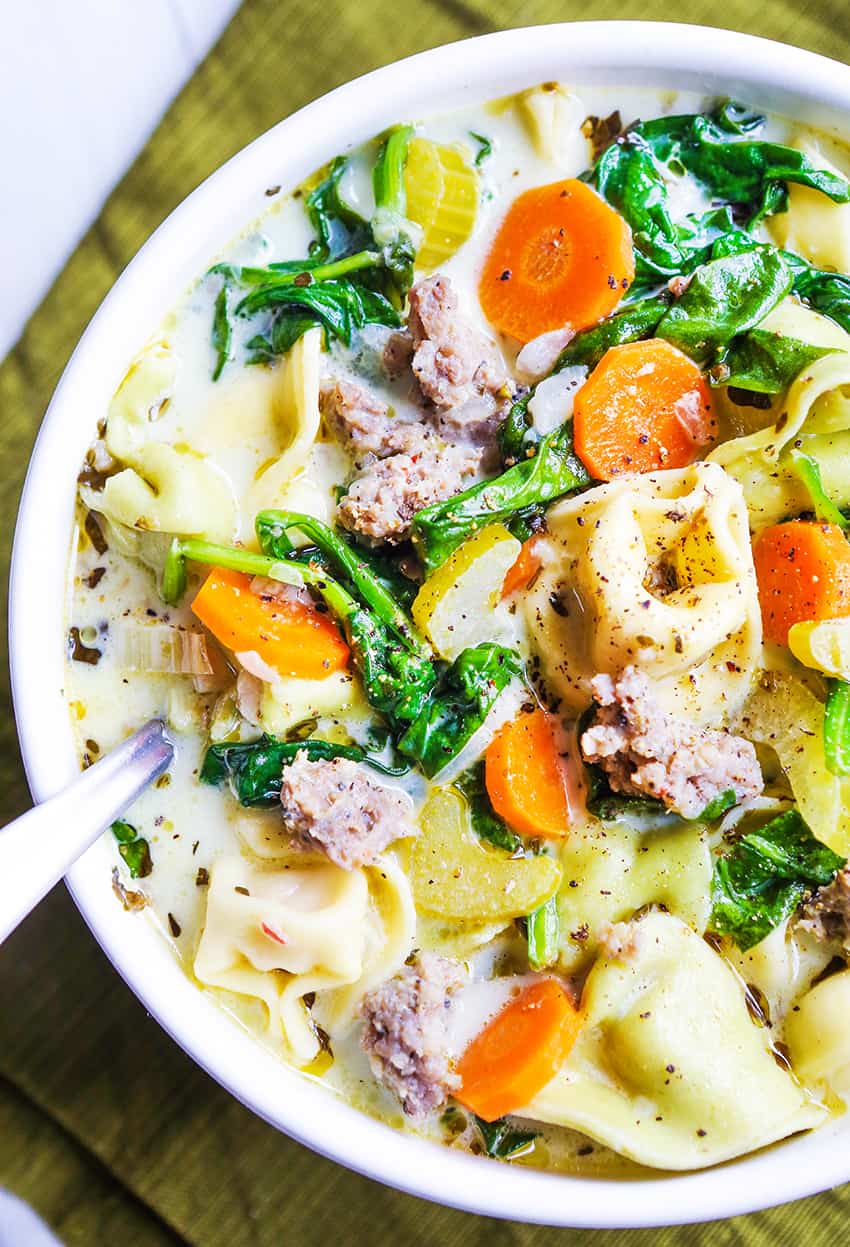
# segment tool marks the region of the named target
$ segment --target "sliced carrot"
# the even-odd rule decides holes
[[[687,466],[716,436],[717,423],[712,394],[697,365],[689,357],[662,339],[652,339],[611,347],[575,396],[573,412],[574,447],[589,473],[597,480],[608,481],[624,473],[640,473]]]
[[[541,560],[536,551],[538,536],[533,536],[524,542],[519,554],[507,573],[503,582],[502,597],[507,597],[528,585],[541,565]]]
[[[346,667],[350,652],[335,623],[326,615],[307,604],[295,599],[263,597],[251,591],[251,578],[245,574],[216,567],[209,575],[192,603],[192,611],[220,643],[237,654],[251,652],[281,676],[319,679]]]
[[[554,1077],[568,1055],[580,1031],[581,1016],[562,987],[551,977],[533,983],[507,1004],[469,1044],[456,1067],[462,1085],[454,1096],[486,1122],[522,1109]]]
[[[631,234],[626,221],[586,184],[573,178],[523,192],[511,205],[486,258],[479,285],[479,299],[485,315],[498,330],[525,343],[547,331],[569,327],[576,331],[596,323],[613,310],[635,277]]]
[[[753,552],[765,638],[778,644],[787,645],[789,630],[794,623],[850,616],[850,544],[838,526],[814,521],[793,521],[765,528],[755,541]]]
[[[488,795],[495,811],[516,831],[533,836],[560,838],[567,834],[570,819],[564,770],[557,739],[557,724],[553,717],[540,707],[504,725],[488,747],[485,757],[485,779]]]

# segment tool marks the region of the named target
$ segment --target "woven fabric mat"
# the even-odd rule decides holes
[[[143,1247],[188,1243],[199,1247],[397,1243],[446,1247],[541,1247],[552,1242],[638,1247],[784,1247],[842,1241],[850,1211],[850,1187],[787,1207],[715,1225],[645,1232],[560,1231],[501,1222],[443,1209],[383,1188],[317,1157],[253,1117],[190,1062],[145,1014],[93,941],[63,888],[58,888],[0,951],[0,1182],[31,1202],[69,1245]],[[4,587],[16,505],[32,443],[53,388],[79,335],[111,284],[151,231],[204,177],[254,136],[342,80],[426,47],[503,27],[582,18],[667,18],[750,31],[850,61],[850,13],[845,0],[727,0],[682,0],[674,14],[664,0],[600,0],[589,11],[571,0],[420,0],[403,6],[392,0],[246,0],[220,42],[174,104],[76,252],[0,371],[0,509]],[[0,686],[0,788],[3,822],[25,809],[29,801],[16,746],[6,670]],[[61,188],[45,186],[61,210]]]

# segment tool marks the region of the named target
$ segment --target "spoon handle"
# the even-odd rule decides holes
[[[0,943],[94,841],[171,762],[174,750],[164,733],[162,720],[151,720],[103,758],[88,769],[65,790],[38,805],[0,830]]]

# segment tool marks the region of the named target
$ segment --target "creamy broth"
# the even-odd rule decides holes
[[[630,1175],[714,1163],[817,1125],[840,1108],[850,1064],[850,1038],[827,1069],[810,1049],[824,992],[850,1000],[839,914],[826,936],[811,895],[831,886],[850,844],[846,783],[822,751],[808,760],[835,789],[830,807],[810,793],[782,742],[800,728],[821,739],[830,683],[850,677],[842,639],[765,645],[750,537],[818,508],[760,430],[795,421],[797,442],[816,459],[834,506],[850,505],[850,471],[841,472],[841,436],[850,426],[849,292],[843,310],[806,294],[781,296],[734,340],[766,322],[773,334],[810,350],[780,382],[713,390],[715,431],[686,463],[653,474],[619,473],[547,496],[536,578],[502,601],[481,600],[477,636],[516,654],[524,673],[508,682],[452,771],[428,778],[417,764],[392,777],[359,763],[369,780],[403,796],[416,820],[440,790],[466,810],[454,782],[487,753],[498,729],[537,704],[546,708],[570,815],[569,829],[536,835],[491,813],[531,874],[557,870],[555,955],[535,971],[523,917],[495,904],[463,917],[423,907],[417,839],[401,838],[374,865],[350,871],[292,848],[279,809],[242,805],[229,787],[199,782],[208,746],[273,736],[359,745],[388,765],[399,762],[354,665],[321,681],[273,680],[267,664],[208,639],[218,658],[214,674],[170,674],[134,669],[151,630],[202,632],[191,604],[214,562],[187,561],[188,588],[176,604],[163,601],[158,582],[171,536],[255,549],[255,513],[278,506],[334,524],[346,485],[364,471],[325,418],[288,481],[275,476],[294,435],[281,410],[282,378],[310,336],[268,364],[247,364],[259,321],[233,312],[251,285],[230,289],[230,358],[215,381],[211,325],[222,274],[202,275],[150,339],[108,412],[94,413],[123,453],[96,451],[83,475],[69,574],[67,687],[70,712],[84,765],[92,762],[152,715],[166,718],[177,750],[174,765],[127,813],[126,820],[149,847],[153,870],[133,879],[116,843],[117,886],[148,901],[125,921],[153,921],[194,983],[283,1059],[370,1114],[443,1143],[565,1173]],[[488,1024],[541,981],[554,982],[584,1023],[576,1047],[529,1098],[507,1113],[508,1142],[492,1141],[450,1079],[443,1103],[414,1121],[378,1075],[362,1045],[361,998],[400,973],[415,948],[462,965],[468,983],[451,998],[442,1056],[452,1070]],[[458,154],[477,195],[472,233],[437,268],[457,291],[459,321],[494,344],[513,393],[490,396],[501,419],[533,383],[517,360],[522,344],[487,321],[478,298],[479,279],[505,214],[523,191],[577,177],[595,164],[586,118],[653,119],[709,111],[715,103],[688,92],[547,85],[534,92],[422,121],[416,136]],[[586,811],[600,774],[616,804],[617,778],[596,759],[593,782],[578,755],[576,720],[602,695],[590,677],[632,669],[646,672],[664,720],[759,747],[757,788],[731,778],[713,812],[682,806],[659,789],[621,788],[621,806],[606,817]],[[298,973],[255,959],[243,930],[227,984],[213,987],[196,962],[217,869],[240,858],[253,881],[252,901],[294,879],[290,892],[308,912],[360,914],[364,973],[347,975],[342,950]],[[826,855],[793,880],[756,941],[716,915],[717,863],[750,831],[797,812]],[[827,269],[848,245],[850,207],[795,185],[788,210],[751,225],[753,244],[782,245]],[[354,377],[400,421],[425,421],[433,411],[406,371],[391,379],[380,366],[387,330],[370,324],[345,343],[327,342],[318,363],[323,380]],[[305,206],[320,176],[303,187],[270,195],[269,208],[214,262],[256,268],[309,255],[314,232]],[[644,605],[604,588],[609,565],[618,591],[633,575],[624,518],[665,553],[652,574],[676,564],[670,584],[640,585],[655,603],[627,658],[622,632]],[[542,438],[557,429],[594,366],[579,365],[540,391],[530,410]],[[808,151],[813,167],[849,167],[842,149],[782,118],[770,117],[754,137]],[[720,196],[678,164],[665,170],[668,213],[674,221],[718,207]],[[373,214],[374,142],[352,154],[339,184],[342,199],[367,222]],[[137,517],[103,501],[119,467],[136,468],[151,510]],[[763,1091],[775,1108],[733,1107],[736,1079]],[[715,1038],[726,1051],[705,1053],[699,1033],[701,980]],[[200,497],[211,520],[199,529],[169,525],[162,515],[185,516]],[[166,448],[180,467],[157,479],[150,447]],[[509,469],[482,459],[458,488]],[[413,618],[434,637],[437,626],[419,591]],[[474,824],[459,834],[458,861],[481,844]],[[810,369],[822,396],[809,407],[799,379]],[[682,636],[667,617],[689,584],[700,601],[679,601]],[[224,926],[215,946],[208,932],[204,968],[224,954]],[[705,244],[747,224],[739,212]],[[825,228],[836,246],[811,254]],[[691,1010],[677,1035],[674,1022],[683,1000]],[[659,526],[691,525],[683,539]],[[611,534],[593,551],[590,530]],[[300,972],[304,989],[286,1003]],[[436,651],[453,661],[450,638]],[[660,276],[644,297],[668,288]],[[718,543],[730,567],[717,571]]]

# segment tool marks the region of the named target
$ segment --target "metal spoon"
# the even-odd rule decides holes
[[[171,762],[175,751],[165,735],[163,721],[154,718],[85,772],[62,792],[40,804],[0,830],[0,943],[7,937],[78,858],[131,803]]]

